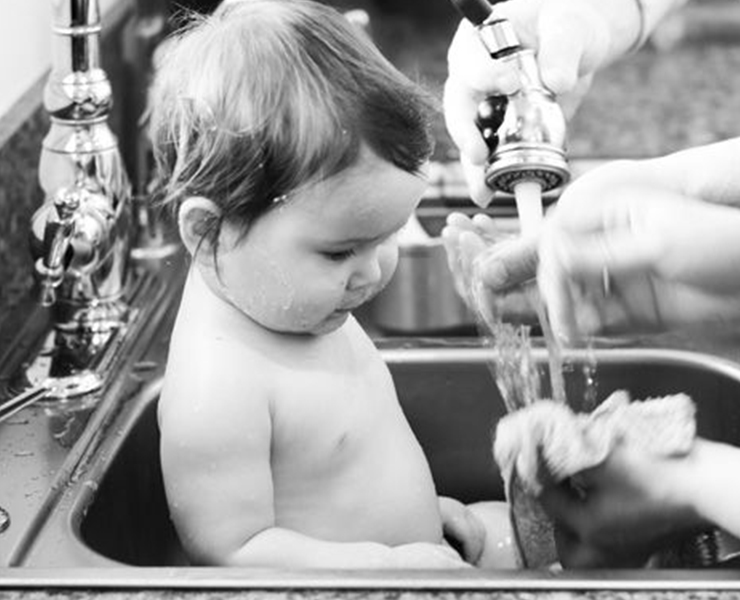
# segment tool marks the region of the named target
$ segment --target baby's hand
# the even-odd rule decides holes
[[[514,534],[511,527],[508,503],[501,501],[480,501],[467,506],[468,510],[475,515],[482,524],[485,530],[484,546],[481,555],[476,564],[479,568],[488,569],[512,569],[521,568],[521,564]]]
[[[486,540],[486,532],[482,521],[464,504],[454,499],[447,497],[440,497],[439,502],[443,525],[443,531],[446,541],[461,554],[465,561],[473,565],[477,565],[484,551]]]
[[[469,564],[462,560],[460,556],[450,547],[442,544],[422,543],[412,543],[394,547],[391,554],[392,568],[403,569],[457,569],[470,568]]]

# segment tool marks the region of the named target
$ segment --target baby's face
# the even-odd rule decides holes
[[[426,179],[406,172],[380,159],[364,148],[357,164],[335,176],[294,193],[273,210],[255,223],[244,239],[238,242],[236,229],[225,226],[219,256],[220,294],[245,314],[268,329],[289,333],[325,334],[339,328],[346,320],[350,312],[377,294],[389,281],[396,267],[398,254],[396,234],[413,213],[426,187]]]

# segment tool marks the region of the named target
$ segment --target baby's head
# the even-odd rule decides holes
[[[268,329],[296,333],[319,333],[333,330],[345,321],[347,313],[383,288],[395,268],[396,252],[392,234],[409,218],[424,190],[423,170],[434,146],[430,131],[431,104],[428,96],[384,59],[365,35],[333,8],[306,0],[239,0],[223,3],[212,16],[198,19],[166,43],[152,90],[151,132],[163,187],[162,200],[177,216],[182,239],[213,291]]]

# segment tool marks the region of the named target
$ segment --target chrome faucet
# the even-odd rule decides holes
[[[31,245],[42,295],[42,304],[53,305],[55,325],[64,330],[115,327],[125,316],[125,308],[121,303],[127,280],[131,233],[130,184],[123,165],[116,138],[108,126],[107,118],[112,104],[111,85],[99,62],[100,17],[97,0],[52,0],[55,38],[52,70],[45,89],[44,102],[51,121],[50,129],[43,142],[39,168],[39,181],[45,196],[44,202],[32,217]]]
[[[111,84],[100,62],[101,21],[98,0],[51,0],[53,15],[53,63],[44,93],[44,104],[50,118],[50,128],[43,141],[39,166],[39,180],[45,199],[31,218],[30,242],[41,305],[49,309],[32,312],[33,330],[41,337],[24,340],[20,369],[7,379],[11,399],[0,403],[0,421],[34,403],[47,400],[73,411],[95,405],[112,385],[126,378],[125,367],[138,350],[151,341],[152,332],[164,318],[163,307],[177,295],[184,267],[176,252],[180,246],[171,244],[165,251],[149,238],[137,256],[134,243],[144,237],[134,216],[131,185],[117,139],[107,123],[112,104]],[[137,172],[137,183],[143,183],[143,175]]]
[[[535,181],[545,193],[566,185],[571,177],[566,157],[566,127],[564,115],[554,96],[542,83],[534,52],[522,47],[510,22],[495,16],[492,6],[485,0],[452,0],[456,7],[477,29],[482,42],[493,59],[513,63],[520,80],[520,90],[509,96],[503,95],[489,97],[479,105],[477,124],[490,150],[485,183],[495,191],[513,193],[517,184],[524,181]]]
[[[39,167],[39,181],[46,199],[32,217],[30,239],[41,304],[50,308],[54,339],[51,365],[43,377],[46,389],[58,389],[60,380],[76,386],[75,376],[88,373],[95,358],[116,330],[125,326],[129,311],[125,297],[131,279],[130,256],[132,234],[131,189],[115,136],[109,127],[107,119],[112,105],[112,92],[109,80],[100,65],[100,14],[97,0],[52,0],[54,41],[52,69],[44,93],[44,104],[50,118],[50,128],[43,141]],[[32,365],[28,372],[38,372],[38,365]]]

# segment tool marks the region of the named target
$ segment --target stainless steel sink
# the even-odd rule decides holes
[[[168,514],[160,469],[156,407],[162,380],[158,375],[142,392],[125,403],[100,446],[90,452],[24,558],[23,566],[72,568],[140,566],[165,568],[147,571],[151,577],[164,573],[168,578],[181,569],[196,581],[205,572],[188,566]],[[491,454],[492,433],[498,419],[504,414],[503,403],[489,371],[490,350],[472,343],[448,345],[439,340],[430,340],[427,347],[419,340],[390,344],[382,351],[393,373],[403,408],[428,457],[439,492],[466,501],[503,499],[501,480]],[[701,354],[669,350],[645,349],[596,349],[598,392],[600,400],[616,389],[628,389],[636,398],[686,392],[698,403],[698,429],[701,436],[740,445],[740,366]],[[458,574],[425,572],[308,574],[311,585],[351,586],[360,585],[386,586],[427,584],[442,587],[594,587],[595,573],[566,572],[559,575],[541,571],[477,572]],[[733,577],[719,570],[611,571],[598,574],[596,587],[635,585],[648,579],[679,587],[697,579],[704,585],[717,580],[724,588]],[[261,582],[273,586],[296,585],[296,573],[251,571],[247,569],[226,578]],[[585,380],[580,367],[586,354],[575,351],[567,354],[566,386],[570,395],[583,395]],[[546,373],[546,353],[539,347],[534,349],[534,358],[544,377]]]

